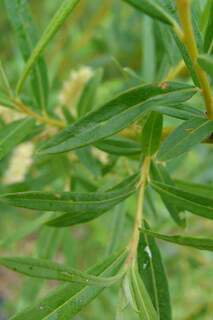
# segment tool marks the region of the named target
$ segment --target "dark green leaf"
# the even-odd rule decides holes
[[[188,192],[181,188],[170,186],[172,185],[164,184],[160,183],[154,180],[151,184],[154,189],[161,195],[165,197],[176,206],[181,209],[186,210],[199,216],[209,219],[213,220],[213,198],[203,197],[205,196],[200,196],[194,193]]]
[[[147,156],[152,156],[158,149],[160,145],[163,125],[163,119],[162,115],[158,113],[153,111],[149,115],[142,130],[141,145],[142,149],[142,153]]]
[[[63,281],[75,283],[80,283],[88,285],[92,285],[105,287],[110,286],[122,278],[120,274],[118,276],[106,278],[102,277],[98,277],[92,276],[86,273],[78,271],[66,266],[53,262],[49,260],[27,257],[0,257],[0,264],[7,268],[31,277],[43,279]]]
[[[14,108],[14,104],[12,100],[6,95],[1,91],[0,92],[0,104],[3,106],[10,108]]]
[[[165,183],[172,186],[175,186],[175,184],[165,167],[162,165],[161,164],[152,162],[151,167],[151,174],[154,180],[158,181],[162,183]],[[171,216],[177,224],[181,226],[185,226],[185,219],[181,219],[180,215],[180,211],[173,203],[168,200],[168,198],[162,195],[161,196],[161,197],[167,209]]]
[[[8,0],[4,0],[9,18],[14,30],[15,30],[22,55],[25,61],[28,60],[35,45],[38,39],[37,31],[33,23],[31,15],[28,4],[26,0],[14,0],[12,1]],[[37,104],[38,108],[43,108],[47,107],[48,101],[48,78],[46,65],[43,58],[39,55],[37,62],[34,67],[32,71],[31,85]]]
[[[35,128],[35,123],[33,119],[32,119],[26,118],[28,119],[20,120],[16,121],[7,125],[0,130],[0,159],[1,159],[6,155],[17,145],[24,140],[24,138],[30,134]]]
[[[167,24],[172,25],[175,23],[175,22],[172,16],[167,13],[157,2],[158,1],[150,0],[123,0],[128,3],[140,11],[145,13],[146,14]]]
[[[187,246],[199,249],[200,250],[204,250],[213,251],[213,239],[207,238],[202,238],[186,236],[177,235],[169,236],[164,234],[160,234],[152,231],[150,230],[144,230],[145,233],[151,237],[153,237],[173,243],[180,245]]]
[[[169,290],[168,285],[167,278],[159,249],[156,243],[152,237],[147,233],[141,232],[139,244],[138,249],[138,263],[139,273],[142,279],[151,298],[160,320],[172,320],[171,310]],[[150,230],[149,229],[146,223],[146,229]]]
[[[102,78],[103,74],[103,70],[102,69],[98,69],[94,74],[88,81],[85,86],[82,93],[77,106],[78,115],[81,116],[85,115],[86,114],[94,108],[94,106],[96,95],[97,90]]]
[[[192,78],[195,85],[195,86],[200,87],[200,82],[194,69],[194,66],[190,56],[188,52],[188,50],[185,45],[178,37],[174,31],[171,31],[173,35],[175,41],[179,49],[183,59],[190,73]]]
[[[130,139],[122,137],[116,136],[115,137],[111,137],[99,142],[95,144],[96,147],[110,154],[121,155],[133,155],[140,154],[141,152],[141,145],[138,143]]]
[[[135,304],[136,304],[137,312],[141,320],[157,320],[158,318],[157,314],[154,308],[150,297],[145,285],[136,268],[137,267],[132,267],[130,272],[130,280],[132,292],[132,294]]]
[[[165,161],[176,157],[188,151],[195,146],[204,140],[204,139],[209,137],[213,131],[213,121],[199,118],[195,118],[185,122],[175,129],[164,142],[161,146],[158,155],[158,159]]]
[[[121,94],[101,107],[96,111],[90,113],[79,120],[58,134],[45,144],[44,144],[40,153],[43,154],[47,154],[60,153],[79,148],[98,141],[110,136],[129,126],[133,122],[140,117],[147,111],[151,110],[158,105],[170,105],[179,103],[189,99],[196,91],[194,87],[173,82],[167,82],[157,86],[155,85],[145,85],[133,88]]]
[[[26,64],[22,74],[18,82],[16,90],[17,94],[19,94],[27,77],[43,52],[48,43],[60,28],[66,19],[68,17],[79,1],[80,0],[64,0],[52,19],[38,42],[36,46],[33,50]]]
[[[99,216],[127,198],[135,192],[135,185],[137,178],[135,175],[126,179],[108,192],[84,193],[67,192],[59,193],[37,192],[26,192],[6,194],[1,196],[1,200],[13,206],[25,208],[42,211],[68,212],[65,214],[48,222],[49,225],[60,226],[66,226],[89,221]]]
[[[208,6],[209,4],[208,11],[208,19],[207,24],[205,29],[204,42],[204,51],[210,53],[212,53],[213,51],[213,31],[212,33],[213,27],[213,2],[210,0]]]
[[[104,288],[100,287],[88,287],[83,284],[76,284],[67,284],[60,286],[54,290],[47,296],[42,299],[37,303],[33,303],[29,308],[18,313],[18,314],[11,318],[11,320],[51,320],[55,318],[66,320],[70,320],[84,308],[88,304],[94,299],[102,292]],[[119,269],[126,255],[126,251],[109,257],[105,260],[100,263],[87,271],[87,273],[96,276],[101,276],[106,277],[115,275]]]
[[[194,193],[198,195],[200,195],[206,197],[212,198],[213,194],[213,184],[208,185],[206,184],[201,184],[187,181],[179,180],[175,180],[175,184],[180,188],[184,188],[182,189],[188,192]]]
[[[212,78],[213,80],[213,55],[200,55],[198,58],[198,62],[200,65]]]

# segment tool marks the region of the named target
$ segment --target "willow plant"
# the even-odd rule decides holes
[[[19,241],[40,230],[38,252],[31,256],[5,254],[1,255],[0,262],[2,266],[35,279],[27,282],[30,305],[12,316],[12,320],[72,319],[105,290],[112,286],[117,293],[117,301],[114,313],[116,319],[124,319],[127,307],[131,309],[129,317],[147,320],[172,320],[172,308],[166,272],[156,239],[200,250],[213,251],[213,239],[201,234],[190,234],[186,232],[187,222],[195,214],[201,223],[213,219],[213,184],[196,183],[188,180],[174,179],[170,169],[184,167],[184,160],[194,149],[211,150],[213,141],[213,102],[211,88],[213,74],[212,41],[213,1],[167,0],[124,0],[119,5],[137,16],[144,24],[142,29],[144,44],[142,74],[136,69],[122,68],[119,61],[114,61],[114,68],[120,68],[123,77],[115,94],[107,90],[107,76],[103,77],[103,68],[86,68],[72,75],[61,90],[59,85],[50,84],[50,71],[44,57],[45,48],[52,43],[57,32],[62,36],[60,30],[71,13],[70,23],[87,3],[80,0],[64,0],[59,6],[43,33],[39,37],[27,0],[4,0],[4,9],[15,35],[22,59],[17,81],[15,86],[8,75],[5,60],[1,64],[1,81],[0,104],[11,116],[9,122],[2,118],[0,136],[0,155],[3,169],[0,200],[2,211],[9,212],[15,217],[22,215],[22,225],[1,239],[1,247]],[[106,252],[98,253],[99,263],[83,271],[72,267],[72,242],[70,236],[74,224],[76,233],[84,223],[91,225],[103,214],[106,220],[99,220],[109,225],[113,240],[105,242]],[[161,227],[158,218],[165,209],[169,214],[165,219],[170,220],[178,234],[161,233]],[[42,284],[41,280],[57,280],[58,285],[43,297],[37,300]],[[159,60],[155,71],[152,63],[152,52],[153,38],[160,46]],[[66,263],[53,259],[60,243],[70,258]],[[157,206],[154,219],[150,211],[160,200],[162,204]],[[128,220],[132,230],[125,229],[124,219]],[[173,119],[173,126],[167,126],[168,119]],[[16,180],[17,170],[23,179]],[[104,10],[110,10],[109,1]],[[123,240],[124,233],[129,234],[127,239]],[[63,59],[63,47],[59,56]],[[75,104],[71,111],[69,104]],[[108,92],[104,98],[104,90]]]

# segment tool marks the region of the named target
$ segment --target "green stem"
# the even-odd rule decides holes
[[[137,251],[140,235],[140,231],[142,227],[143,214],[144,202],[144,197],[146,184],[149,176],[151,158],[147,156],[144,160],[142,168],[141,179],[139,185],[138,195],[137,202],[137,206],[135,220],[132,237],[131,240],[130,244],[129,253],[126,263],[126,267],[128,268],[134,264],[136,260],[137,256]]]

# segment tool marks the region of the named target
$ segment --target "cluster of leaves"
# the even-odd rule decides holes
[[[29,173],[22,182],[1,186],[0,203],[2,211],[11,212],[13,217],[21,214],[23,224],[17,230],[2,238],[0,244],[3,247],[21,240],[40,229],[36,256],[0,256],[0,265],[33,278],[26,283],[25,292],[31,305],[12,316],[12,320],[72,319],[107,288],[112,287],[119,290],[117,308],[115,315],[116,319],[124,319],[127,307],[131,307],[131,317],[147,320],[172,320],[172,309],[166,271],[156,239],[201,250],[213,251],[213,239],[204,236],[182,235],[187,223],[187,213],[201,217],[200,221],[213,220],[213,186],[209,184],[195,183],[180,179],[174,179],[170,172],[171,165],[177,167],[191,150],[202,146],[206,151],[213,142],[213,103],[211,93],[211,84],[213,79],[212,40],[213,1],[163,0],[126,0],[118,5],[136,15],[138,20],[143,18],[144,38],[143,67],[140,75],[137,69],[123,68],[115,58],[114,62],[124,76],[112,97],[110,85],[106,100],[102,91],[107,90],[107,77],[103,79],[103,68],[97,68],[84,87],[76,107],[76,116],[71,113],[68,106],[61,106],[64,120],[57,115],[55,111],[57,89],[50,82],[52,75],[44,59],[44,52],[72,12],[73,20],[84,0],[63,0],[40,37],[32,18],[27,0],[4,0],[4,8],[16,37],[23,61],[16,85],[11,85],[1,64],[2,88],[0,92],[0,103],[3,107],[22,114],[24,118],[6,123],[1,120],[0,142],[1,175],[5,171],[16,146],[23,142],[30,141],[35,145],[35,153]],[[113,213],[114,225],[112,240],[107,249],[107,256],[99,263],[84,271],[68,266],[72,260],[71,238],[67,227],[84,224],[105,214],[111,218]],[[152,230],[153,218],[145,211],[155,211],[155,202],[161,200],[177,229],[179,235],[170,235]],[[36,299],[43,284],[43,280],[55,280],[64,282],[40,300]],[[67,266],[52,260],[61,243],[68,258]],[[127,210],[130,218],[130,225],[135,225],[128,241],[123,241],[124,225]],[[176,81],[180,67],[189,69],[184,82]],[[94,149],[109,156],[107,165],[95,157]],[[154,55],[153,41],[159,43],[159,56]],[[175,127],[171,129],[165,125],[171,120]],[[35,211],[31,221],[23,221]],[[160,35],[156,35],[153,26],[157,27]],[[53,133],[50,127],[55,127],[58,131]],[[173,70],[166,75],[169,66]],[[207,159],[203,166],[208,166]],[[209,159],[211,167],[211,153]]]

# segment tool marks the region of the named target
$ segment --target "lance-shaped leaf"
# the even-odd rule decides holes
[[[163,118],[161,114],[153,111],[149,115],[142,130],[141,145],[142,149],[142,153],[147,156],[152,156],[158,149],[160,145],[163,125]]]
[[[165,115],[167,115],[173,118],[175,118],[183,120],[189,120],[195,117],[199,117],[200,118],[204,117],[204,114],[199,110],[190,106],[183,104],[177,104],[179,105],[165,106],[159,106],[159,105],[152,109],[154,110]]]
[[[164,10],[165,9],[156,2],[158,1],[150,0],[122,0],[128,3],[140,11],[156,19],[160,20],[160,21],[170,25],[174,25],[176,23],[175,22],[172,16]]]
[[[210,185],[197,183],[187,181],[179,180],[175,180],[175,184],[180,188],[181,188],[186,191],[189,192],[206,197],[212,198],[213,196],[213,184],[208,184]]]
[[[139,244],[138,249],[138,263],[139,273],[152,300],[152,302],[155,308],[160,320],[172,320],[170,298],[167,278],[161,256],[159,249],[154,239],[148,234],[141,232]],[[148,224],[145,224],[147,229],[149,230]]]
[[[188,192],[183,189],[166,184],[163,184],[156,181],[152,181],[154,182],[151,182],[152,187],[161,195],[165,197],[176,206],[181,209],[186,210],[199,216],[209,219],[213,220],[213,198],[203,197],[205,196],[200,196],[194,193]]]
[[[26,0],[14,0],[12,1],[8,0],[4,0],[7,10],[8,15],[13,28],[15,30],[21,52],[24,60],[27,61],[30,56],[33,49],[38,39],[37,30],[33,23],[28,4]],[[33,93],[37,103],[37,106],[41,108],[46,108],[48,101],[48,78],[46,65],[44,59],[39,55],[37,62],[34,67],[32,71],[31,84]]]
[[[0,131],[0,159],[1,159],[6,155],[17,145],[24,140],[24,138],[28,136],[31,132],[32,133],[35,128],[35,124],[34,120],[30,118],[31,119],[27,119],[15,121],[3,127]]]
[[[67,284],[60,286],[45,297],[37,303],[33,303],[30,307],[20,312],[16,315],[11,318],[11,320],[50,320],[56,318],[66,320],[70,320],[103,291],[104,287],[97,286],[89,287],[84,284],[73,284]],[[105,260],[100,263],[86,272],[91,275],[106,277],[113,276],[117,273],[121,266],[126,256],[126,251],[121,253],[117,253],[109,257]]]
[[[49,221],[47,224],[57,226],[66,226],[89,221],[99,216],[127,198],[135,192],[135,183],[137,179],[136,175],[126,179],[108,192],[84,193],[66,192],[55,194],[57,193],[39,192],[24,192],[7,194],[0,197],[0,200],[14,206],[36,210],[43,211],[68,212],[66,214],[58,217]]]
[[[10,108],[14,108],[14,104],[10,97],[7,96],[7,94],[6,96],[4,92],[0,91],[0,102],[1,106],[2,106]]]
[[[47,45],[52,38],[60,28],[63,24],[67,17],[68,17],[79,1],[80,0],[64,0],[52,19],[35,47],[32,52],[27,62],[19,80],[17,86],[16,90],[17,94],[19,94],[27,77],[38,60]]]
[[[198,62],[200,65],[212,78],[213,80],[213,55],[200,55],[198,58]]]
[[[164,161],[174,158],[188,151],[195,146],[204,140],[204,139],[209,137],[213,131],[213,121],[205,119],[200,118],[196,118],[185,122],[175,129],[164,142],[161,146],[158,155],[158,159]]]
[[[147,111],[150,110],[160,104],[167,105],[177,104],[189,99],[197,91],[194,87],[173,82],[167,82],[159,85],[145,85],[136,87],[124,92],[101,107],[96,111],[94,111],[83,117],[54,137],[42,146],[40,153],[43,154],[51,154],[64,152],[82,147],[94,143],[110,136],[129,126],[133,122],[140,117]]]
[[[207,7],[208,6],[207,10],[208,14],[208,18],[207,24],[205,29],[204,40],[204,51],[207,52],[212,53],[213,51],[213,32],[212,34],[213,26],[213,3],[212,1],[208,1]]]
[[[165,183],[172,186],[175,186],[175,183],[170,176],[169,173],[164,166],[158,163],[151,162],[151,174],[154,180],[158,181],[162,183]],[[185,220],[180,217],[180,212],[182,211],[178,209],[173,203],[168,200],[168,198],[162,195],[161,196],[161,197],[167,209],[171,216],[177,224],[183,227],[184,225],[185,227]]]
[[[41,259],[29,257],[0,257],[0,264],[5,267],[30,277],[49,280],[54,280],[70,282],[75,283],[82,283],[88,285],[94,285],[99,286],[106,287],[110,286],[121,279],[123,273],[121,273],[114,277],[105,278],[103,277],[96,277],[88,274],[54,262],[45,259]]]
[[[194,66],[191,58],[188,52],[188,50],[186,46],[179,38],[176,33],[172,30],[171,31],[171,32],[176,43],[178,48],[179,49],[186,66],[187,67],[189,71],[191,76],[194,83],[197,87],[200,87],[200,82],[194,69]]]
[[[154,232],[151,230],[149,230],[145,229],[144,231],[148,236],[163,240],[169,242],[174,243],[180,245],[192,247],[201,250],[213,251],[213,239],[207,238],[203,238],[187,236],[177,235],[173,235],[171,236]]]
[[[97,148],[102,150],[110,154],[121,155],[133,155],[140,154],[141,152],[141,145],[138,143],[130,139],[122,137],[116,136],[115,137],[111,137],[97,143],[95,145]]]
[[[157,312],[155,310],[153,306],[152,301],[144,283],[142,279],[139,274],[138,269],[137,271],[136,267],[132,267],[130,271],[130,283],[132,294],[133,300],[135,303],[137,312],[141,320],[157,320],[158,318]]]
[[[102,69],[98,69],[94,74],[88,81],[85,86],[79,100],[77,107],[78,115],[81,116],[85,115],[86,114],[93,108],[95,102],[96,94],[98,87],[98,86],[100,83],[103,75],[103,71]]]

